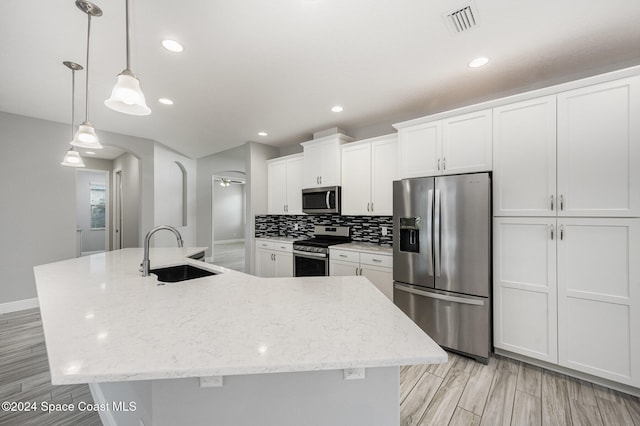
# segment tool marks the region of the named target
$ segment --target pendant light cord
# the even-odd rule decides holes
[[[125,9],[126,19],[126,69],[130,71],[130,42],[129,21],[129,0],[126,0],[125,4],[126,10]]]
[[[89,106],[88,102],[89,96],[89,46],[91,26],[91,14],[87,12],[88,20],[87,45],[86,64],[86,68],[85,101],[85,122],[88,122],[89,112]]]
[[[74,127],[75,105],[75,69],[72,68],[72,98],[71,119],[71,140],[75,139],[74,138]]]

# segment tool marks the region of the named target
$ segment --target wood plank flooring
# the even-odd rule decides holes
[[[565,425],[640,426],[640,399],[603,387],[499,356],[492,357],[487,366],[450,352],[447,364],[406,366],[401,368],[400,379],[401,425],[447,425],[451,426],[484,425]],[[88,385],[52,386],[39,310],[34,309],[0,315],[0,401],[23,401],[36,402],[39,409],[41,401],[64,403],[93,402]],[[99,417],[96,412],[45,413],[38,411],[21,413],[0,411],[0,425],[53,425],[101,425]]]
[[[81,426],[102,425],[99,416],[96,412],[82,412],[78,410],[70,412],[54,412],[48,413],[41,410],[41,402],[77,404],[81,401],[93,403],[88,385],[51,386],[49,367],[39,309],[32,309],[0,315],[0,401],[36,403],[36,411],[19,411],[15,412],[0,410],[0,425],[5,426],[21,425],[54,426]]]
[[[567,425],[640,426],[640,399],[617,391],[496,355],[491,358],[487,366],[450,352],[447,364],[425,366],[421,365],[402,367],[400,375],[401,425],[513,425]]]

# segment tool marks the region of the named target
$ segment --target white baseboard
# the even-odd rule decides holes
[[[213,242],[214,246],[216,245],[229,244],[244,242],[245,241],[244,237],[243,239],[238,239],[222,240],[218,240]]]
[[[39,307],[39,303],[37,298],[33,298],[31,299],[27,299],[10,302],[4,303],[0,303],[0,314],[19,311],[28,309],[37,308]]]
[[[98,383],[89,383],[89,388],[95,404],[107,404],[109,403],[106,399]],[[98,410],[101,421],[104,426],[118,426],[110,410]]]

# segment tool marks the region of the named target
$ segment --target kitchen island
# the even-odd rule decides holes
[[[53,384],[90,383],[95,402],[105,404],[99,412],[105,424],[162,425],[188,424],[245,425],[324,425],[399,425],[399,365],[446,362],[447,354],[363,277],[260,278],[187,258],[205,250],[201,248],[157,248],[151,250],[151,268],[187,263],[219,274],[160,286],[156,276],[142,277],[138,271],[143,249],[126,249],[39,266],[34,269]]]

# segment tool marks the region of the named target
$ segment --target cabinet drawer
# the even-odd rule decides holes
[[[271,250],[275,249],[274,248],[275,243],[274,242],[261,239],[256,239],[255,247],[258,249]]]
[[[276,251],[281,252],[292,253],[292,243],[280,242],[271,242],[273,250]]]
[[[330,259],[335,260],[345,261],[359,263],[360,258],[360,254],[358,252],[343,250],[330,249]]]
[[[384,255],[367,253],[360,253],[360,263],[362,264],[378,266],[391,268],[393,264],[392,256],[388,255]]]

